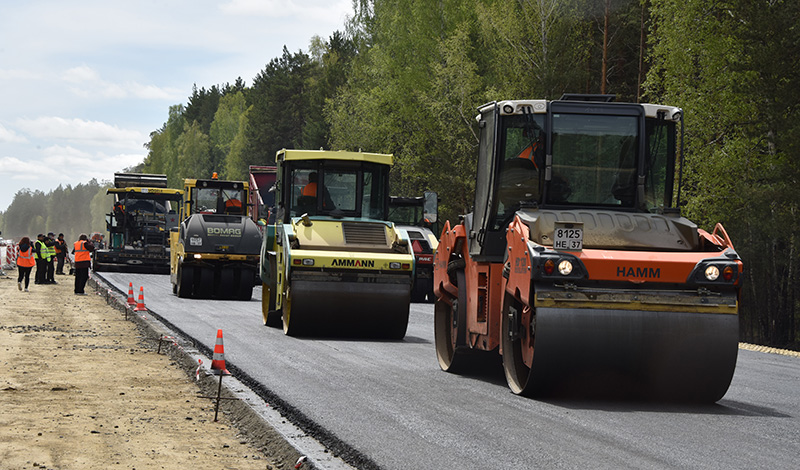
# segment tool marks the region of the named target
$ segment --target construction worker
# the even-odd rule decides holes
[[[57,284],[54,278],[55,268],[55,262],[56,252],[55,243],[56,245],[55,235],[53,232],[49,232],[45,240],[45,245],[47,249],[47,263],[46,278],[45,283],[50,284]]]
[[[517,157],[531,161],[536,169],[539,170],[543,168],[544,150],[543,133],[538,140],[532,142],[519,153]]]
[[[75,242],[73,248],[75,271],[75,282],[74,291],[75,295],[86,295],[84,291],[86,283],[89,277],[89,269],[91,266],[91,252],[94,251],[94,246],[86,234],[81,234],[78,241]]]
[[[316,197],[317,193],[317,189],[318,175],[316,172],[310,172],[308,179],[308,183],[304,186],[300,196],[305,196]]]
[[[35,284],[46,284],[47,257],[48,253],[45,244],[45,235],[41,233],[37,235],[37,240],[33,244],[35,256],[36,273],[35,274]]]
[[[234,196],[230,196],[225,202],[225,213],[230,214],[242,214],[242,201]]]
[[[23,237],[19,243],[18,254],[16,262],[19,274],[18,275],[18,287],[21,292],[23,289],[23,285],[22,281],[24,280],[24,291],[29,293],[30,274],[36,263],[34,251],[32,246],[28,237]]]
[[[68,248],[64,239],[64,233],[59,233],[57,240],[56,238],[55,246],[56,266],[55,273],[59,275],[63,275],[65,274],[63,270]]]

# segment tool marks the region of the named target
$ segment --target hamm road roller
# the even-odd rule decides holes
[[[435,344],[440,367],[449,372],[467,371],[476,361],[476,350],[500,352],[508,385],[514,393],[528,396],[577,395],[715,402],[725,394],[733,376],[738,350],[738,303],[744,266],[723,227],[718,223],[710,234],[680,215],[680,189],[673,195],[683,122],[680,108],[650,104],[616,103],[610,95],[565,95],[559,100],[514,100],[491,102],[479,108],[478,123],[480,139],[474,209],[456,226],[445,223],[435,259]]]
[[[277,180],[275,189],[276,219],[274,230],[266,230],[262,249],[260,274],[263,281],[262,314],[266,325],[281,324],[287,335],[341,335],[401,339],[407,330],[414,265],[414,255],[406,234],[387,219],[389,199],[388,177],[393,155],[356,152],[316,150],[284,150],[277,152]]]
[[[185,179],[184,184],[184,203],[181,209],[181,225],[170,232],[170,277],[174,293],[183,298],[210,298],[250,300],[255,281],[261,244],[261,232],[256,224],[249,216],[250,207],[247,203],[248,182],[218,180],[215,172],[213,179]]]

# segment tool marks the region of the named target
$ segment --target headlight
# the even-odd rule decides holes
[[[720,273],[719,268],[713,265],[709,265],[705,270],[704,274],[705,274],[706,279],[710,281],[714,281],[718,278]]]
[[[566,276],[572,273],[573,267],[572,263],[568,260],[562,260],[558,265],[558,270],[560,274]]]

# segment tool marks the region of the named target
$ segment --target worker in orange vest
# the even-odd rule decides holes
[[[94,246],[86,234],[81,234],[78,241],[75,241],[73,251],[75,264],[75,286],[74,291],[75,295],[86,295],[84,291],[86,283],[89,277],[89,269],[91,266],[91,252],[94,251]]]
[[[22,281],[25,280],[24,289],[25,292],[29,292],[29,288],[30,274],[36,263],[34,256],[34,251],[31,243],[29,237],[23,237],[18,244],[18,254],[16,262],[18,270],[18,288],[21,292],[23,289]]]
[[[303,187],[301,195],[306,196],[316,197],[317,193],[317,189],[318,175],[315,171],[309,174],[308,183]]]
[[[230,214],[242,214],[242,201],[235,197],[231,197],[225,201],[225,213]]]

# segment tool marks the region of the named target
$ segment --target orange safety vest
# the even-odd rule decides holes
[[[91,255],[89,251],[85,247],[86,240],[79,240],[74,243],[75,262],[91,261]]]
[[[27,251],[19,251],[18,256],[16,262],[18,267],[34,267],[35,265],[34,253],[32,247],[29,247]]]
[[[539,142],[535,142],[527,147],[518,155],[518,158],[526,159],[531,161],[534,165],[536,169],[539,169],[535,156],[539,146]]]
[[[317,189],[317,183],[315,182],[309,182],[303,189],[301,195],[304,196],[309,196],[316,197]]]
[[[238,199],[233,198],[235,199],[230,199],[225,202],[226,209],[229,209],[234,208],[241,209],[242,205],[242,202]]]

